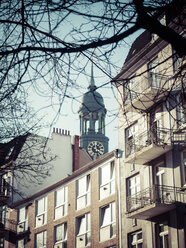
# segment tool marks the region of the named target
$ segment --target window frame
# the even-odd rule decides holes
[[[100,200],[101,200],[115,193],[115,180],[116,174],[115,169],[115,165],[114,161],[110,161],[109,163],[105,164],[99,168],[99,196]],[[108,166],[108,177],[106,181],[103,180],[105,176],[104,172],[103,171],[106,167],[106,170]],[[106,191],[105,192],[105,194],[101,195],[102,190]]]
[[[47,223],[47,210],[48,206],[47,206],[48,204],[47,203],[48,199],[47,196],[45,196],[36,200],[35,215],[35,226],[38,227],[43,225]],[[44,202],[44,208],[43,206],[44,210],[43,211],[39,211],[38,206],[39,204],[38,203],[43,200]],[[43,219],[42,224],[38,225],[37,224],[37,218],[41,217],[39,216],[43,216]]]
[[[18,209],[17,223],[17,232],[23,232],[28,230],[28,208],[25,206],[22,207]],[[21,218],[19,217],[23,214],[21,214],[21,210],[23,210],[24,211],[23,216],[24,214],[23,218]],[[21,231],[18,231],[19,228],[23,228],[22,229]]]
[[[127,192],[127,196],[131,196],[136,194],[140,192],[141,190],[140,175],[140,173],[136,173],[138,174],[135,174],[127,178],[126,177]],[[135,179],[135,182],[134,187],[132,187],[129,185],[129,181],[130,183],[132,179]],[[131,188],[135,188],[135,193],[131,194]],[[137,180],[139,177],[139,182],[137,182]],[[139,191],[138,189],[139,186]],[[129,190],[130,188],[130,192]]]
[[[0,238],[0,248],[4,248],[4,238]]]
[[[157,229],[156,235],[157,233],[157,239],[156,239],[158,247],[160,247],[161,242],[161,238],[162,240],[163,248],[167,247],[165,244],[165,238],[167,235],[168,245],[169,248],[169,236],[168,223],[164,222],[165,223],[158,224],[156,225]],[[167,227],[167,230],[163,230],[163,231],[160,230],[161,226],[166,227]]]
[[[91,241],[91,218],[90,213],[84,213],[86,214],[76,217],[76,239],[81,238],[83,236],[85,236],[85,244],[86,246],[90,245]],[[82,226],[81,228],[82,222],[85,225],[85,230],[84,227],[82,232],[81,230]],[[83,218],[85,222],[85,224],[83,222]]]
[[[159,62],[158,57],[155,57],[154,59],[149,62],[147,66],[148,66],[148,73],[149,83],[150,87],[159,89],[160,87],[160,83],[161,79],[160,81],[159,68]]]
[[[46,248],[47,246],[47,231],[45,230],[40,232],[39,232],[35,234],[35,248]],[[44,235],[42,237],[42,246],[37,246],[37,239],[38,235],[42,235],[40,234]]]
[[[179,128],[186,123],[186,101],[185,103],[184,98],[182,94],[178,94],[176,97],[176,111],[177,123],[177,127]]]
[[[173,73],[176,73],[178,70],[182,62],[182,58],[178,55],[174,49],[172,47],[172,59]]]
[[[143,235],[142,230],[138,230],[136,231],[128,234],[128,236],[129,248],[134,248],[132,247],[137,248],[138,248],[138,246],[142,244],[143,246]],[[142,238],[140,239],[138,239],[138,236],[140,233],[142,236]],[[133,239],[134,235],[137,237],[137,239],[135,240]]]
[[[139,134],[139,130],[138,121],[136,121],[129,126],[125,128],[125,157],[127,157],[133,154],[134,152],[135,154],[135,148],[137,144],[137,140],[136,138]]]
[[[59,224],[54,227],[54,245],[61,243],[63,243],[67,241],[67,222],[66,222]],[[57,228],[60,228],[61,226],[61,230],[62,234],[61,233],[62,238],[58,240],[57,239]]]
[[[110,227],[109,228],[109,237],[112,238],[116,236],[116,203],[115,201],[101,207],[100,208],[100,232],[106,228]],[[110,218],[106,220],[106,223],[104,223],[105,218]],[[106,211],[109,213],[106,213],[105,209],[109,209]],[[109,216],[106,215],[110,214],[109,215]]]
[[[54,219],[58,219],[63,217],[67,215],[68,211],[68,186],[64,186],[56,190],[54,194],[55,194],[54,199]],[[63,201],[59,204],[58,205],[57,200],[58,196],[59,198],[63,198]],[[58,217],[56,217],[58,213],[57,212],[61,207],[61,215]],[[60,196],[60,192],[62,192],[62,196]]]
[[[182,185],[186,187],[186,150],[183,150],[181,153],[181,173]]]
[[[89,205],[90,205],[90,198],[91,178],[90,174],[87,174],[83,176],[76,180],[76,210],[79,210]],[[80,184],[81,180],[85,180],[85,185],[80,187]],[[82,202],[84,198],[84,202],[83,206],[80,205],[82,199]],[[79,191],[79,189],[86,189],[84,190],[82,191],[84,192]]]

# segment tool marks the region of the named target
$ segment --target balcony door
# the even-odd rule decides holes
[[[149,72],[149,76],[150,86],[153,88],[160,88],[160,79],[159,75],[158,62],[158,58],[155,59],[149,63],[148,68]]]
[[[140,195],[140,174],[137,174],[127,179],[127,196],[128,200],[127,205],[127,210],[130,211],[139,208],[141,204]]]
[[[138,144],[139,142],[137,136],[138,138],[138,124],[136,121],[134,124],[129,127],[125,130],[125,137],[126,157],[127,157],[135,152],[136,152],[137,148],[138,148]]]
[[[157,186],[155,193],[156,193],[156,199],[159,201],[157,202],[162,202],[164,198],[164,192],[163,187],[165,183],[165,175],[164,162],[162,162],[155,167],[156,170],[155,183]]]
[[[159,107],[157,108],[151,112],[150,117],[150,138],[152,143],[158,144],[160,140],[162,137],[161,138],[161,133],[160,131],[162,127],[162,107]]]

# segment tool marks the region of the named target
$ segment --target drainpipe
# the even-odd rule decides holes
[[[115,152],[115,156],[117,159],[117,179],[118,183],[117,183],[118,199],[118,211],[119,215],[118,213],[119,225],[119,247],[122,248],[121,238],[122,234],[121,216],[121,202],[120,198],[121,200],[120,184],[120,169],[119,165],[120,167],[119,159],[121,156],[121,151],[118,149],[116,149]]]

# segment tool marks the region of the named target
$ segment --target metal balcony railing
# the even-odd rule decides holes
[[[9,197],[10,195],[10,187],[9,183],[4,182],[3,184],[0,184],[0,198],[3,197]]]
[[[157,129],[148,130],[143,132],[138,135],[129,137],[127,141],[126,142],[126,157],[127,157],[136,152],[140,150],[145,147],[150,146],[148,145],[154,144],[162,146],[169,145],[171,144],[171,130],[163,128],[155,128]]]
[[[132,81],[134,80],[132,80],[128,82],[124,85],[124,102],[127,106],[127,104],[131,104],[131,100],[132,101],[136,99],[141,97],[140,96],[144,95],[144,92],[150,88],[158,89],[162,93],[169,88],[172,82],[172,79],[171,79],[167,76],[155,73],[151,73],[148,78],[143,77],[141,80]]]
[[[0,216],[0,232],[7,231],[11,231],[15,233],[16,233],[17,229],[17,222],[13,220],[6,218],[1,218]]]
[[[180,131],[178,132],[174,132],[172,138],[172,140],[173,144],[186,144],[186,132],[184,131]]]
[[[150,205],[154,203],[161,204],[161,203],[168,204],[173,204],[176,202],[186,203],[186,193],[182,191],[181,192],[181,188],[177,187],[161,185],[154,185],[152,186],[147,188],[131,196],[127,196],[127,211],[128,213],[144,207]]]

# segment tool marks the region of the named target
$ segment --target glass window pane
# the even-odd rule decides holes
[[[62,240],[62,225],[60,225],[56,227],[55,230],[55,237],[56,235],[55,239],[56,243],[57,242]]]
[[[110,171],[110,164],[108,164],[102,167],[101,168],[101,185],[107,184],[110,180],[111,176]]]
[[[169,248],[168,237],[168,235],[165,235],[165,248]]]
[[[17,244],[17,248],[24,248],[24,239],[20,240],[18,240]]]
[[[77,195],[80,196],[84,195],[86,192],[86,176],[81,178],[77,181]]]
[[[64,188],[62,188],[56,191],[56,193],[55,206],[59,206],[63,204],[64,202]]]
[[[137,234],[137,239],[139,239],[137,240],[142,239],[142,232],[141,232]]]
[[[90,175],[87,175],[87,188],[86,186],[88,192],[90,189]]]
[[[87,216],[87,231],[90,231],[90,214],[85,215]]]
[[[25,214],[26,210],[25,212],[25,207],[21,208],[19,210],[19,220],[17,221],[22,222],[25,220]]]
[[[79,221],[79,228],[78,235],[83,234],[86,232],[86,221],[85,216],[81,216],[83,217],[80,217],[78,221]]]
[[[47,198],[45,197],[37,201],[37,215],[39,215],[43,213],[44,211],[45,213],[46,208]]]
[[[114,162],[112,162],[111,165],[111,179],[114,179],[115,177],[115,169]]]
[[[36,234],[36,248],[41,248],[45,246],[46,246],[46,231]]]
[[[138,248],[143,246],[142,233],[141,231],[139,231],[129,234],[129,247],[134,247]]]
[[[110,206],[109,205],[101,209],[102,213],[102,226],[106,226],[110,224],[111,220],[111,215]]]
[[[112,205],[112,222],[115,222],[116,220],[116,211],[115,202],[113,202]]]

